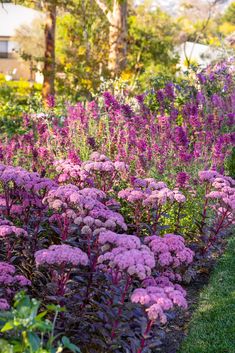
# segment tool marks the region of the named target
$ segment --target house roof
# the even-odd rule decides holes
[[[10,37],[14,36],[15,32],[15,31],[20,25],[25,24],[30,25],[33,20],[42,16],[41,12],[37,11],[36,10],[19,5],[17,5],[10,3],[4,3],[0,4],[0,37],[6,37],[4,36]]]
[[[210,64],[213,60],[223,57],[224,53],[222,49],[221,48],[217,48],[210,46],[192,42],[186,42],[182,44],[181,44],[177,51],[180,57],[180,63],[183,67],[187,57],[190,61],[195,61],[201,66],[206,66]]]

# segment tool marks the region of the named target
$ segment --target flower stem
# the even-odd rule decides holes
[[[128,277],[122,294],[121,299],[121,305],[118,310],[117,317],[118,318],[114,321],[111,333],[111,337],[112,341],[114,339],[116,335],[115,331],[118,325],[120,316],[121,316],[125,299],[131,282],[131,278],[129,277]]]
[[[146,329],[140,342],[140,346],[137,351],[137,353],[142,353],[143,350],[145,346],[147,336],[149,333],[151,329],[153,323],[154,322],[150,320],[150,322],[149,320],[146,328]]]

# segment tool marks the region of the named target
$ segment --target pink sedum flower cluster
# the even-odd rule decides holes
[[[216,234],[221,228],[225,228],[235,223],[235,181],[230,177],[222,175],[215,171],[203,171],[199,173],[199,178],[204,181],[208,183],[207,189],[209,189],[206,195],[206,198],[214,203],[211,207],[216,211],[218,218],[218,225],[216,229]]]
[[[60,183],[68,182],[72,182],[80,188],[83,188],[87,186],[95,186],[107,191],[111,188],[114,181],[118,176],[124,177],[124,174],[126,174],[129,168],[124,162],[117,161],[113,162],[106,156],[97,152],[93,152],[90,157],[89,160],[79,164],[75,164],[69,160],[63,160],[55,161],[54,163],[56,170],[59,174],[58,181]]]
[[[194,252],[190,249],[185,246],[185,242],[184,238],[178,235],[172,234],[166,234],[162,237],[156,235],[147,237],[145,239],[145,243],[148,245],[155,256],[157,264],[158,264],[163,268],[168,267],[175,268],[192,263],[194,254]]]
[[[119,213],[113,211],[106,206],[105,202],[106,194],[102,191],[95,188],[85,188],[80,191],[78,187],[71,185],[57,187],[50,190],[46,197],[44,198],[43,202],[49,206],[49,208],[55,211],[54,215],[51,218],[51,222],[56,221],[60,218],[69,220],[69,223],[77,225],[80,229],[83,235],[92,235],[96,237],[101,231],[108,229],[115,230],[115,228],[127,229],[124,219]]]
[[[75,266],[81,265],[85,266],[88,265],[88,255],[78,248],[73,247],[69,245],[63,244],[61,245],[51,245],[48,249],[44,249],[40,250],[35,253],[35,258],[36,264],[37,266],[46,265],[54,265],[59,266],[63,265],[70,266],[76,267]]]
[[[71,274],[71,270],[81,265],[86,267],[89,263],[88,255],[77,247],[73,247],[66,244],[60,245],[52,245],[47,249],[43,249],[38,251],[34,254],[36,265],[37,267],[42,266],[50,269],[51,280],[56,286],[56,290],[55,294],[62,296],[65,294],[68,289],[68,284]]]
[[[20,240],[21,244],[21,249],[25,249],[25,241],[29,240],[29,236],[27,232],[23,229],[19,227],[14,226],[14,224],[6,219],[4,219],[0,218],[0,238],[2,242],[3,245],[4,243],[4,250],[3,248],[1,249],[2,253],[4,253],[6,257],[5,258],[8,262],[11,258],[13,253],[15,242],[17,242],[19,246],[19,241],[17,240]]]
[[[160,190],[156,190],[151,193],[145,200],[143,203],[146,206],[154,206],[158,204],[161,205],[167,204],[165,203],[169,202],[175,202],[182,203],[186,201],[186,199],[184,195],[177,189],[171,190],[168,188],[163,188]]]
[[[171,283],[168,278],[164,277],[160,278],[156,280],[152,279],[151,283],[144,288],[139,288],[135,289],[131,296],[131,301],[134,303],[138,303],[144,306],[148,317],[150,321],[154,321],[158,320],[160,323],[165,324],[167,320],[166,312],[172,309],[176,305],[185,309],[187,308],[186,293],[180,285]]]
[[[122,190],[118,193],[118,197],[127,201],[134,204],[137,202],[141,204],[143,207],[152,208],[156,208],[169,202],[175,202],[182,203],[186,201],[185,197],[176,187],[174,190],[170,190],[164,182],[158,182],[152,178],[148,178],[144,179],[136,178],[133,183],[133,187]]]
[[[217,171],[213,170],[203,170],[205,171],[201,171],[198,173],[199,179],[200,181],[205,182],[213,182],[214,180],[219,174]]]
[[[59,183],[72,182],[81,187],[83,187],[87,185],[91,185],[93,184],[93,180],[89,178],[89,176],[88,172],[83,169],[82,169],[81,165],[75,164],[69,160],[58,160],[54,162],[55,168],[55,170],[59,173],[58,180]]]
[[[93,180],[94,186],[95,186],[106,192],[113,190],[113,186],[120,178],[125,179],[127,175],[129,168],[124,162],[118,161],[112,161],[107,157],[105,155],[98,152],[93,152],[90,157],[88,161],[83,162],[81,165],[81,170],[86,173],[88,173],[89,177]]]
[[[235,209],[235,182],[232,178],[220,175],[215,178],[214,179],[211,185],[214,190],[215,191],[210,191],[206,196],[207,198],[212,199],[217,199],[222,202],[224,206],[232,212],[234,213]]]
[[[113,162],[107,157],[103,154],[101,154],[98,152],[93,152],[91,155],[89,160],[83,163],[82,162],[81,168],[88,172],[88,173],[99,172],[106,172],[111,173],[118,172],[122,173],[123,172],[127,172],[129,168],[124,162],[120,162],[120,161]]]
[[[26,231],[24,229],[14,226],[13,223],[7,220],[0,219],[0,238],[3,238],[8,237],[14,235],[17,237],[27,237],[28,235]]]
[[[3,190],[3,194],[0,198],[0,206],[3,214],[7,216],[11,215],[11,216],[19,218],[25,222],[25,216],[29,211],[29,209],[39,210],[41,211],[44,207],[42,204],[42,199],[46,192],[57,185],[55,182],[49,179],[40,177],[38,173],[29,172],[20,167],[8,166],[0,164],[0,185]],[[31,217],[27,217],[28,221],[34,217],[34,213]]]
[[[24,169],[20,167],[8,166],[1,164],[0,165],[0,183],[6,184],[12,182],[19,188],[20,188],[28,192],[31,191],[35,193],[37,193],[42,190],[49,190],[51,187],[56,185],[51,179],[43,178],[40,177],[38,173],[30,172],[29,172]]]
[[[107,245],[103,254],[99,256],[98,263],[104,265],[100,267],[106,270],[110,269],[113,271],[126,273],[131,276],[135,276],[141,280],[142,280],[151,275],[151,271],[155,266],[155,262],[154,255],[147,246],[142,245],[138,237],[124,234],[117,234],[110,231],[100,233],[99,240],[98,240],[101,245]]]
[[[6,262],[0,262],[0,295],[6,297],[4,298],[0,298],[0,310],[7,310],[10,308],[10,304],[9,304],[16,291],[20,289],[20,288],[24,288],[28,286],[31,286],[31,281],[28,280],[25,276],[16,274],[16,268],[12,265]]]
[[[119,247],[124,247],[127,249],[139,249],[141,246],[141,242],[139,238],[133,235],[122,234],[118,234],[111,231],[104,231],[106,232],[101,232],[99,236],[99,243],[102,245],[109,243],[110,245],[114,245]]]

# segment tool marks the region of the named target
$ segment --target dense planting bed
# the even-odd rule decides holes
[[[209,272],[214,261],[221,253],[225,240],[234,224],[235,194],[235,182],[231,175],[231,153],[234,143],[235,91],[233,63],[221,63],[198,74],[190,86],[168,83],[164,88],[135,97],[123,96],[115,97],[107,92],[95,101],[66,108],[63,115],[59,115],[53,99],[49,99],[47,108],[43,113],[23,116],[21,135],[2,136],[0,147],[0,203],[1,273],[0,322],[2,329],[1,346],[14,352],[54,352],[59,347],[75,352],[94,353],[114,352],[151,353],[159,350],[169,352],[166,342],[170,339],[166,334],[179,318],[185,319],[188,307],[187,290],[202,272]]]

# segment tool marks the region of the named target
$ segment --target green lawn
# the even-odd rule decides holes
[[[235,236],[229,242],[228,247],[225,253],[218,263],[213,273],[208,286],[201,294],[198,308],[194,314],[190,323],[188,336],[181,347],[180,353],[235,353]]]

